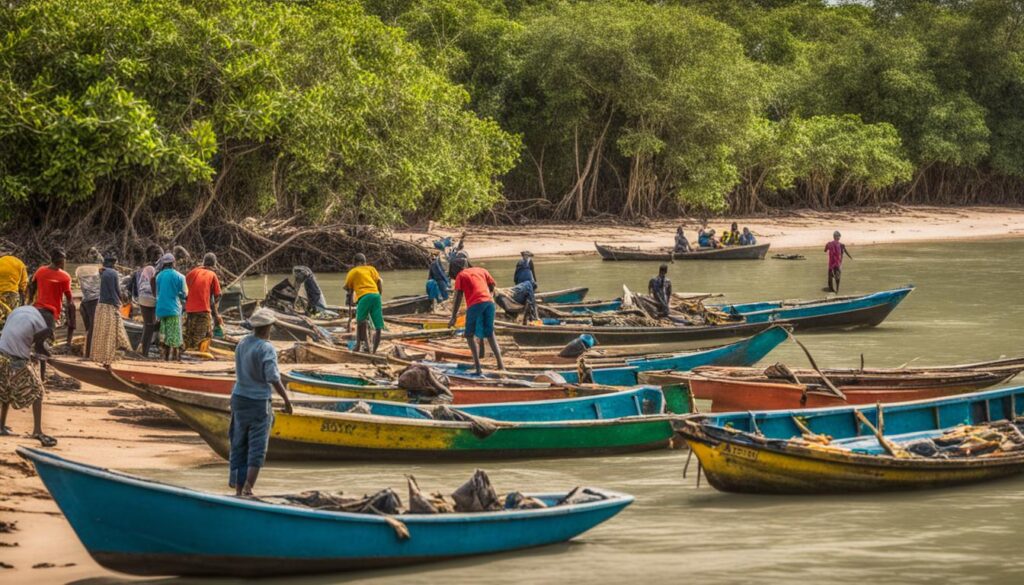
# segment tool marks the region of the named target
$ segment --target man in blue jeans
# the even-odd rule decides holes
[[[268,339],[276,317],[272,310],[260,309],[250,317],[249,322],[253,328],[253,333],[243,338],[236,347],[235,354],[236,380],[231,396],[231,418],[229,430],[230,452],[229,463],[230,469],[229,486],[235,488],[237,496],[252,496],[253,488],[265,459],[270,433],[274,418],[271,405],[272,387],[284,400],[284,413],[292,414],[292,405],[280,378],[276,351]]]
[[[465,326],[465,336],[472,354],[477,375],[482,373],[480,358],[482,354],[484,339],[488,341],[495,356],[499,371],[505,369],[494,331],[495,307],[492,294],[496,284],[493,278],[485,268],[468,267],[468,262],[460,257],[453,262],[451,271],[455,274],[453,311],[448,327],[454,327],[463,298],[466,298],[467,306]]]

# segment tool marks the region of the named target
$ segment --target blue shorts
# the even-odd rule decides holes
[[[494,333],[495,307],[494,302],[489,301],[478,303],[469,307],[466,312],[465,327],[465,337],[470,338],[475,337],[483,339],[491,337]]]

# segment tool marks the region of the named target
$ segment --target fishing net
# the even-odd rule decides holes
[[[486,438],[498,430],[498,426],[495,421],[482,417],[477,417],[443,404],[435,406],[428,411],[433,420],[448,421],[467,422],[471,424],[471,432],[476,436],[480,438]]]
[[[448,377],[436,370],[421,364],[413,364],[403,370],[399,373],[397,383],[399,387],[415,395],[416,398],[429,398],[430,402],[443,403],[449,403],[453,401],[453,396],[449,388],[449,382]]]
[[[455,511],[460,512],[478,512],[499,510],[503,507],[494,488],[484,470],[477,469],[469,480],[452,493],[452,497],[455,502]]]

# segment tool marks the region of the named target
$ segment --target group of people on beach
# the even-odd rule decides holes
[[[747,226],[740,231],[737,223],[733,222],[730,229],[725,231],[719,238],[715,229],[709,228],[705,225],[698,229],[698,245],[695,249],[686,237],[683,225],[677,228],[674,245],[674,253],[686,253],[704,249],[716,249],[731,246],[748,246],[757,244],[757,239]]]

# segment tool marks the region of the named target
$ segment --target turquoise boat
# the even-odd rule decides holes
[[[736,343],[708,349],[655,358],[634,358],[625,360],[625,366],[591,369],[585,382],[609,386],[630,387],[639,385],[638,375],[642,372],[655,371],[685,372],[701,366],[751,366],[762,359],[788,337],[784,326],[774,326],[755,335]],[[429,362],[429,365],[466,379],[480,379],[499,374],[486,373],[482,376],[475,376],[472,364],[440,362]],[[581,384],[579,370],[555,371],[569,384]],[[537,370],[531,368],[532,373],[524,375],[532,378]],[[504,377],[508,378],[509,373],[500,373]]]
[[[814,328],[870,327],[878,325],[915,289],[911,284],[906,287],[859,296],[850,296],[804,301],[774,301],[739,304],[714,305],[719,309],[734,315],[743,317],[746,323],[784,322],[799,330],[806,330]]]
[[[17,453],[34,464],[37,472],[86,549],[99,564],[111,570],[138,575],[232,576],[245,577],[305,574],[397,566],[531,548],[567,541],[615,516],[634,500],[630,495],[594,490],[605,498],[585,503],[556,505],[566,493],[532,494],[551,507],[537,509],[455,514],[382,516],[317,510],[195,491],[71,461],[41,450],[19,447]],[[407,528],[408,538],[401,538],[392,524],[397,519]]]
[[[556,304],[566,304],[581,303],[584,299],[589,291],[588,287],[576,287],[574,288],[545,292],[537,292],[535,296],[539,303]]]
[[[992,453],[992,445],[976,444],[977,454],[923,456],[912,451],[913,445],[931,444],[933,449],[940,449],[932,442],[963,425],[992,425],[998,423],[1019,437],[1020,430],[1015,428],[1024,412],[1024,386],[935,399],[871,406],[855,406],[715,414],[678,421],[676,427],[699,460],[711,484],[722,491],[765,494],[837,493],[935,488],[995,479],[1024,472],[1024,451],[1013,448],[1001,453]]]

